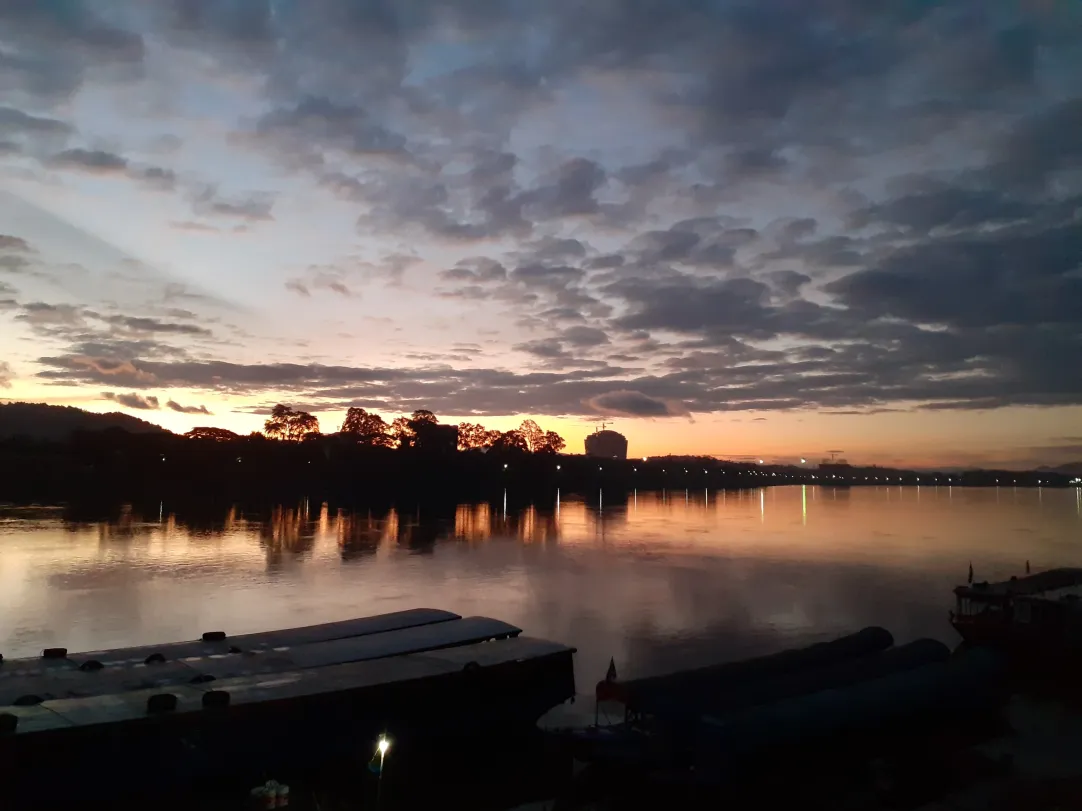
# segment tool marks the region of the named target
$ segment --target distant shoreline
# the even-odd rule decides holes
[[[171,434],[136,434],[116,430],[76,433],[67,441],[0,440],[0,494],[8,503],[65,502],[74,499],[156,499],[267,500],[296,498],[453,499],[486,499],[507,490],[519,493],[589,493],[605,491],[710,489],[733,490],[792,484],[835,486],[1068,487],[1078,485],[1072,475],[1039,471],[998,471],[934,472],[851,466],[785,466],[726,461],[705,457],[656,457],[645,460],[620,460],[548,453],[459,451],[442,452],[360,446],[333,435],[305,442],[289,442],[247,437],[229,441],[194,440]]]

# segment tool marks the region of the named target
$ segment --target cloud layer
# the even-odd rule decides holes
[[[46,344],[27,369],[41,385],[130,388],[134,393],[102,395],[132,409],[159,409],[159,399],[135,391],[179,389],[263,400],[284,394],[315,407],[433,408],[465,415],[542,414],[659,418],[706,412],[816,409],[859,412],[1082,405],[1082,376],[1068,373],[1082,352],[1082,143],[1082,16],[1068,4],[896,3],[881,7],[848,0],[770,0],[756,4],[694,0],[517,3],[507,0],[373,2],[266,0],[145,4],[5,4],[0,12],[0,162],[25,189],[78,189],[173,235],[144,244],[180,276],[137,307],[61,295],[73,279],[28,232],[0,235],[0,301],[12,323]],[[265,329],[238,342],[239,324],[176,292],[195,279],[266,314]],[[181,414],[208,414],[164,396],[165,409]],[[93,115],[72,116],[74,99],[95,105]],[[295,324],[304,341],[279,335]]]

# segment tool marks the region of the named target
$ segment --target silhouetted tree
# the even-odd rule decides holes
[[[525,438],[519,430],[513,430],[501,433],[497,440],[491,446],[492,451],[497,452],[518,452],[527,453],[529,449]]]
[[[392,442],[394,446],[400,449],[409,448],[413,447],[416,437],[416,433],[412,427],[410,419],[403,417],[398,417],[392,422],[391,429]]]
[[[528,419],[523,421],[517,430],[523,437],[530,452],[537,452],[540,448],[541,444],[544,439],[544,432],[536,422],[532,419]]]
[[[490,448],[500,436],[500,432],[496,430],[490,430],[479,424],[464,422],[458,426],[459,436],[459,450],[476,450]]]
[[[398,448],[411,448],[417,445],[418,429],[428,425],[438,425],[438,419],[434,413],[428,410],[421,409],[414,411],[410,418],[400,417],[395,419],[391,426],[391,433],[394,442]]]
[[[390,427],[379,415],[367,412],[364,408],[350,407],[341,428],[341,433],[356,441],[358,444],[375,447],[392,447],[395,441],[389,434]]]
[[[227,429],[212,427],[195,427],[184,434],[184,437],[191,439],[224,442],[236,440],[240,439],[240,435]]]
[[[264,429],[267,436],[276,439],[294,442],[301,441],[310,435],[319,433],[319,426],[318,419],[309,413],[295,410],[283,404],[278,404],[273,409],[271,418],[266,421]]]
[[[416,423],[426,423],[437,424],[439,421],[435,414],[431,411],[422,409],[414,411],[409,422]]]
[[[556,454],[563,450],[566,445],[565,440],[557,433],[553,431],[546,431],[536,447],[532,450],[536,453],[545,454]]]

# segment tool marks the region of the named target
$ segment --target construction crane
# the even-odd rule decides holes
[[[830,460],[832,463],[835,461],[838,454],[844,453],[844,450],[828,450],[827,453],[830,454]]]

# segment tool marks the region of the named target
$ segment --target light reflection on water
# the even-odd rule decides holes
[[[164,504],[142,513],[127,508],[112,522],[75,523],[54,509],[0,509],[0,651],[7,657],[36,654],[43,647],[61,645],[77,650],[192,638],[211,628],[237,633],[300,625],[421,606],[494,616],[519,625],[528,633],[577,645],[580,689],[589,689],[613,655],[622,676],[663,671],[708,660],[747,655],[882,623],[901,640],[929,635],[954,642],[946,617],[952,587],[963,579],[971,560],[978,579],[993,579],[1054,566],[1082,564],[1082,498],[1076,490],[921,488],[829,488],[792,486],[739,492],[675,491],[563,498],[522,507],[505,494],[495,503],[370,512],[302,501],[256,514],[233,509],[210,520],[190,518]]]

